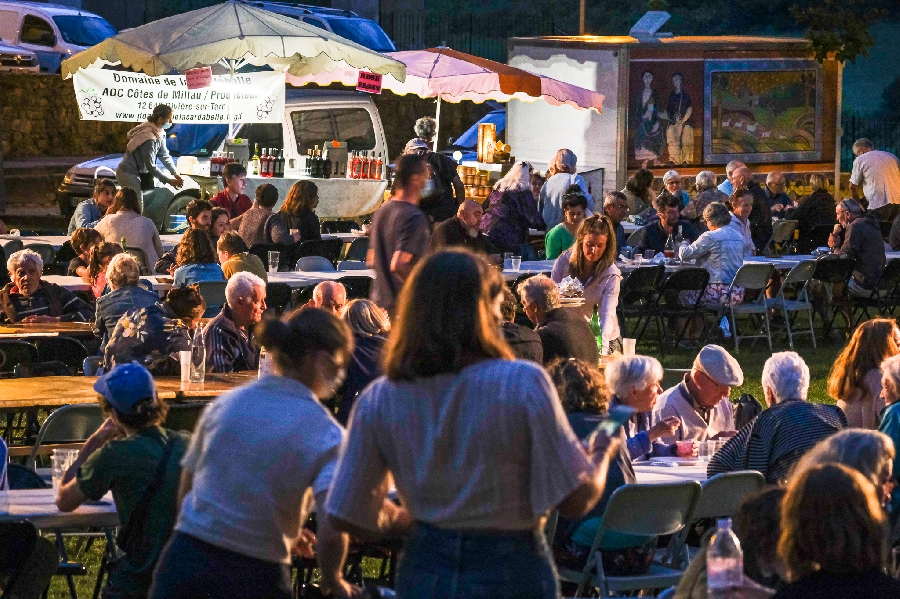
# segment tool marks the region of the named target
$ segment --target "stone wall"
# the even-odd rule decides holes
[[[82,121],[76,102],[72,80],[63,80],[59,75],[17,74],[0,74],[0,105],[2,109],[2,138],[4,158],[51,156],[71,156],[121,152],[126,142],[126,133],[135,123],[126,123],[95,121]]]

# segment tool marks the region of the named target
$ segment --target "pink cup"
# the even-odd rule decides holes
[[[678,456],[683,457],[689,457],[693,455],[694,447],[694,441],[688,440],[690,441],[680,441],[676,442],[677,448],[677,452]]]

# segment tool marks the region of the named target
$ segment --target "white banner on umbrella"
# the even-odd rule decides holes
[[[284,115],[285,89],[285,73],[269,71],[235,74],[232,82],[230,75],[214,76],[212,86],[188,91],[185,75],[151,77],[142,73],[126,72],[101,69],[79,69],[74,75],[74,86],[82,120],[116,121],[135,122],[146,120],[156,105],[167,104],[174,109],[173,122],[178,123],[207,124],[252,122],[281,123]]]

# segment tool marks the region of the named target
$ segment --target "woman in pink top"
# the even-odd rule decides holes
[[[554,508],[567,517],[578,517],[597,502],[604,488],[610,450],[619,446],[602,435],[586,451],[573,433],[551,380],[538,364],[515,360],[500,332],[504,282],[485,260],[463,250],[435,253],[417,264],[400,294],[396,320],[385,349],[384,376],[371,383],[358,399],[325,507],[331,525],[361,537],[409,532],[397,574],[398,598],[487,597],[494,599],[556,599],[560,590],[542,530],[546,514]],[[386,517],[380,512],[392,478],[408,517]]]
[[[89,279],[94,297],[99,298],[103,293],[107,285],[106,272],[108,266],[111,260],[114,256],[123,252],[122,246],[116,243],[101,242],[91,249],[89,265]]]
[[[575,242],[571,249],[564,252],[557,258],[551,273],[551,278],[558,284],[567,276],[576,279],[583,285],[585,302],[582,306],[571,309],[580,311],[586,318],[591,319],[596,305],[602,330],[603,354],[611,354],[622,349],[622,341],[616,313],[622,275],[615,263],[616,255],[616,246],[614,229],[610,220],[604,215],[593,215],[583,221],[577,230]]]

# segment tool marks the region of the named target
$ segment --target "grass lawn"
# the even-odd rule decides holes
[[[818,349],[813,349],[807,336],[795,342],[795,349],[809,365],[811,373],[810,400],[821,403],[834,403],[827,393],[827,381],[830,370],[844,343],[835,341],[819,343]],[[738,359],[744,373],[745,385],[732,391],[732,399],[737,399],[741,393],[749,393],[765,404],[760,381],[764,363],[770,355],[765,340],[757,340],[756,346],[751,345],[752,341],[745,342],[739,352],[733,352],[733,341],[723,345]],[[79,598],[91,597],[99,565],[101,553],[104,542],[98,539],[89,551],[77,554],[73,552],[75,541],[67,541],[71,560],[84,562],[88,570],[88,576],[75,578]],[[638,352],[658,357],[665,368],[690,368],[697,351],[680,350],[662,357],[653,342],[647,341],[638,345]],[[49,599],[66,599],[69,595],[65,579],[60,577],[54,577],[49,594]],[[377,576],[377,562],[367,559],[364,563],[364,573],[368,576]],[[775,341],[775,351],[784,351],[788,349],[785,341]],[[644,338],[652,341],[653,335],[649,334]]]

